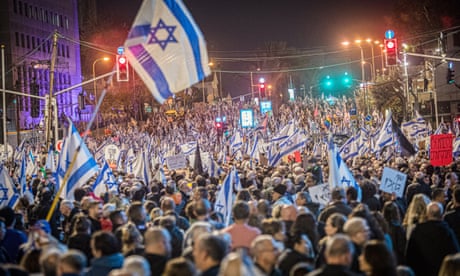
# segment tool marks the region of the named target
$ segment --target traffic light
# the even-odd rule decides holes
[[[265,98],[265,85],[264,83],[260,83],[259,85],[260,97],[261,99]]]
[[[80,110],[84,110],[86,106],[85,105],[85,98],[83,93],[80,93],[78,97],[78,101],[79,107]]]
[[[386,60],[387,66],[396,65],[397,65],[397,59],[398,61],[397,54],[397,42],[396,38],[392,38],[390,39],[385,39],[384,44],[386,52]]]
[[[446,80],[447,84],[454,84],[455,82],[455,73],[454,75],[455,71],[453,70],[453,66],[452,62],[449,62],[448,64]]]
[[[344,77],[343,75],[342,82],[343,86],[347,87],[347,88],[351,86],[352,84],[352,79],[350,75],[349,76],[348,72],[345,72]]]
[[[129,66],[127,58],[125,55],[117,55],[116,61],[117,75],[117,81],[121,82],[125,82],[129,81]]]

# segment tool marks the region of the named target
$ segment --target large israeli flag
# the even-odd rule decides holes
[[[339,152],[345,161],[358,155],[359,153],[358,147],[358,143],[357,139],[359,139],[359,135],[355,136],[353,136],[346,141],[341,147],[339,150]]]
[[[361,189],[346,164],[342,159],[340,155],[337,151],[335,144],[331,142],[329,145],[329,183],[331,190],[336,187],[344,188],[345,189],[350,186],[354,186],[358,193],[358,201],[362,200],[361,199]]]
[[[205,41],[201,32],[181,0],[144,0],[141,6],[125,43],[125,51],[129,62],[149,89],[157,101],[162,103],[174,93],[184,90],[194,84],[205,78],[210,72]]]
[[[92,176],[98,172],[98,166],[94,158],[89,151],[85,143],[77,130],[71,121],[69,119],[69,128],[67,136],[65,139],[59,158],[58,165],[56,172],[58,185],[65,185],[60,195],[62,198],[73,199],[73,192],[76,188],[85,184]],[[66,183],[63,182],[65,175],[70,170],[68,178]],[[77,155],[74,163],[72,167],[70,166],[75,155]]]
[[[428,127],[425,120],[423,118],[417,111],[416,113],[416,117],[409,121],[401,124],[401,127],[403,131],[404,131],[408,138],[412,138],[415,139],[427,136],[429,132]]]
[[[301,131],[296,131],[296,132],[283,141],[279,146],[279,150],[273,157],[269,159],[269,162],[270,166],[275,166],[280,162],[283,157],[294,152],[303,148],[308,139],[305,134]]]
[[[3,165],[0,165],[0,207],[3,207],[8,206],[12,208],[15,206],[19,198],[19,194],[14,184],[12,179],[9,174],[8,171],[7,167]]]

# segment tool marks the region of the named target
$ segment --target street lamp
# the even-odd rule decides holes
[[[93,76],[94,82],[93,80],[94,88],[94,92],[96,107],[98,102],[97,97],[97,87],[95,77],[96,79],[95,69],[95,65],[96,67],[97,62],[102,61],[108,61],[111,59],[108,57],[102,57],[104,58],[99,58],[94,61],[92,65],[92,70]],[[98,130],[99,126],[99,118],[96,113],[96,131]]]
[[[359,47],[360,51],[361,59],[361,81],[363,86],[364,92],[364,99],[367,109],[368,114],[369,112],[369,108],[367,100],[368,95],[367,94],[367,86],[365,78],[365,74],[364,63],[365,65],[364,54],[363,49],[361,45],[361,40],[355,40],[355,44]],[[346,46],[350,45],[350,42],[346,41],[341,43],[343,44],[342,45]]]

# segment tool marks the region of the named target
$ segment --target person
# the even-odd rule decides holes
[[[170,257],[171,253],[171,237],[169,233],[166,229],[159,227],[149,227],[144,235],[144,256],[150,265],[151,275],[161,275],[164,271],[166,264]]]
[[[419,172],[415,174],[414,182],[408,186],[406,190],[406,202],[410,205],[415,195],[419,194],[423,194],[427,197],[430,198],[432,193],[431,186],[430,188],[429,181],[430,181],[429,176],[423,173],[423,172]]]
[[[362,248],[367,241],[369,240],[370,236],[370,229],[368,225],[366,220],[360,217],[355,217],[348,219],[344,226],[344,231],[350,238],[354,247],[353,259],[351,266],[351,270],[357,273],[360,273],[358,257],[361,254]]]
[[[0,209],[0,217],[4,218],[5,225],[6,227],[6,231],[3,238],[0,242],[0,246],[4,248],[10,257],[13,262],[19,262],[19,249],[21,245],[27,242],[27,237],[25,233],[14,228],[16,221],[14,210],[10,207],[7,206]]]
[[[254,271],[254,275],[257,276],[267,275],[270,276],[281,276],[281,273],[276,267],[277,260],[279,255],[279,251],[275,243],[275,241],[271,235],[260,235],[252,242],[251,247],[251,253],[253,257],[255,265]]]
[[[327,207],[321,211],[321,212],[318,218],[318,221],[325,223],[328,217],[333,214],[335,213],[339,213],[345,215],[343,216],[348,216],[352,211],[352,210],[345,202],[345,191],[341,188],[334,188],[331,193],[331,201]]]
[[[313,246],[311,242],[306,234],[300,232],[296,232],[296,233],[290,236],[290,243],[292,244],[292,248],[289,248],[283,251],[278,260],[278,267],[282,274],[283,275],[289,275],[290,271],[296,264],[301,263],[307,263],[312,264],[311,267],[313,267],[314,259],[315,256]]]
[[[438,276],[459,276],[460,274],[460,253],[456,253],[458,254],[447,255],[443,260],[441,267],[439,271]]]
[[[164,272],[161,276],[197,276],[198,274],[195,267],[192,262],[187,259],[183,257],[178,257],[180,258],[174,258],[167,262]]]
[[[396,268],[396,264],[392,252],[388,248],[386,244],[382,241],[375,240],[371,240],[364,245],[362,253],[359,257],[359,262],[360,270],[364,272],[368,276],[397,276]]]
[[[198,237],[198,239],[193,249],[193,256],[196,267],[201,272],[200,276],[217,276],[220,266],[221,262],[227,254],[227,250],[228,246],[224,240],[220,237],[215,235],[209,234],[203,234]]]
[[[406,246],[407,241],[405,231],[401,224],[401,222],[398,205],[392,201],[388,201],[384,203],[382,212],[385,220],[388,226],[388,232],[392,242],[393,248],[397,262],[400,265],[404,263],[404,253]]]
[[[460,248],[457,240],[453,232],[449,227],[442,219],[443,208],[442,205],[437,202],[432,202],[426,207],[427,221],[419,224],[414,229],[407,244],[406,253],[406,259],[407,263],[414,271],[416,275],[437,275],[444,257],[447,255],[459,252]],[[432,241],[427,240],[427,237],[432,237],[436,239]]]
[[[239,276],[254,275],[254,265],[248,254],[243,250],[236,250],[238,251],[232,252],[225,257],[221,264],[220,270],[218,276]]]
[[[234,223],[220,231],[224,233],[229,233],[231,237],[232,242],[231,246],[233,250],[239,248],[244,248],[248,250],[250,247],[251,243],[257,236],[261,234],[260,230],[247,224],[250,214],[250,208],[247,202],[243,201],[236,201],[232,208]]]
[[[455,188],[453,193],[453,197],[452,199],[454,207],[453,209],[446,212],[444,216],[444,220],[454,232],[458,241],[460,242],[460,188]]]
[[[129,207],[127,212],[128,220],[129,222],[133,223],[142,235],[144,234],[147,228],[146,224],[147,222],[147,214],[144,205],[140,202],[133,202]]]
[[[406,214],[403,220],[403,226],[406,232],[406,239],[408,240],[412,231],[418,223],[423,223],[426,219],[426,207],[430,202],[429,198],[423,194],[418,194],[413,197],[412,203],[410,203]]]
[[[307,208],[315,217],[319,217],[318,216],[320,212],[320,204],[312,201],[311,197],[308,191],[299,191],[301,192],[297,192],[295,202],[297,207],[303,206]]]
[[[68,237],[67,245],[70,249],[74,249],[79,250],[86,255],[87,260],[91,260],[93,256],[90,244],[91,238],[91,223],[87,217],[82,214],[78,214],[75,218],[74,227],[73,232],[69,238]]]
[[[110,232],[98,231],[92,235],[91,244],[92,253],[94,258],[86,276],[95,276],[108,275],[111,270],[121,268],[123,264],[124,258],[120,251],[120,246],[118,241],[116,237]]]
[[[87,264],[86,256],[77,250],[70,250],[61,255],[57,268],[58,275],[63,276],[82,276],[85,268]]]
[[[350,266],[353,260],[354,247],[349,237],[343,234],[336,234],[326,241],[326,245],[325,254],[326,264],[319,268],[308,274],[308,276],[355,276],[360,275],[350,270]]]
[[[102,216],[102,204],[101,202],[91,198],[90,202],[88,204],[88,210],[87,208],[88,213],[88,217],[91,223],[91,233],[95,233],[97,231],[102,230],[102,226],[100,220]]]
[[[127,271],[135,273],[135,275],[140,276],[151,276],[151,271],[150,266],[148,262],[144,257],[137,255],[132,255],[128,257],[127,257],[124,261],[122,269],[126,269]]]
[[[325,263],[325,252],[327,240],[334,236],[336,234],[344,233],[343,230],[344,225],[347,220],[347,217],[339,213],[334,213],[328,218],[325,224],[325,228],[324,228],[326,236],[320,240],[318,244],[319,250],[316,260],[316,267],[320,267],[321,265]]]
[[[46,276],[57,275],[57,268],[59,263],[60,257],[61,256],[63,252],[56,248],[46,248],[48,249],[42,251],[39,260],[40,267],[40,271]]]
[[[286,195],[287,187],[287,186],[281,183],[278,183],[273,189],[273,195],[272,193],[273,201],[273,207],[275,207],[279,205],[292,205],[292,203],[288,198]]]
[[[74,222],[74,218],[75,216],[79,211],[79,209],[75,207],[73,201],[71,200],[62,200],[59,206],[60,209],[59,209],[64,219],[61,223],[61,227],[63,232],[63,238],[62,242],[66,243],[68,239],[72,234]]]
[[[133,223],[129,223],[122,227],[122,252],[125,257],[127,257],[133,255],[142,255],[144,251],[143,242],[143,237],[142,235]]]

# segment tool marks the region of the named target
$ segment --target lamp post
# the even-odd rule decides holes
[[[99,58],[94,61],[92,65],[93,80],[94,79],[96,78],[95,70],[95,67],[97,63],[97,62],[102,61],[108,61],[111,59],[108,57],[102,57],[104,58]],[[97,89],[96,80],[93,81],[94,89],[95,100],[96,106],[98,102],[97,97]],[[99,118],[96,113],[96,131],[98,130],[99,126]]]
[[[372,64],[372,80],[375,80],[375,61],[374,48],[374,44],[378,44],[381,42],[377,41],[373,41],[373,40],[369,38],[365,40],[367,41],[366,42],[370,44],[371,48]]]

